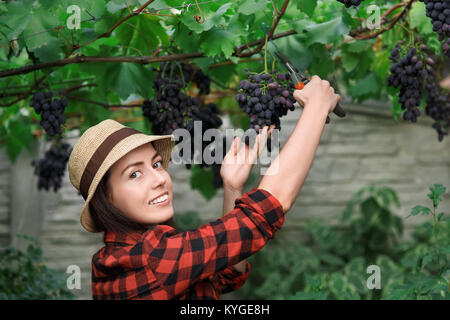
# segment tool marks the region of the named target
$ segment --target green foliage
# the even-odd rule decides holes
[[[66,288],[66,279],[64,274],[55,271],[45,266],[42,257],[42,250],[39,242],[35,239],[31,237],[23,235],[22,237],[30,241],[26,251],[24,252],[11,246],[7,246],[0,249],[0,300],[10,299],[14,300],[18,299],[23,300],[32,299],[36,300],[59,299],[71,299],[75,298],[74,294]]]
[[[393,204],[400,207],[397,196],[391,188],[381,186],[371,185],[358,191],[350,201],[338,220],[337,224],[331,225],[323,220],[317,219],[310,220],[304,230],[305,241],[288,246],[268,246],[248,259],[252,265],[251,275],[244,286],[240,289],[239,294],[247,299],[450,299],[450,219],[442,214],[436,216],[435,209],[419,210],[415,206],[412,210],[412,216],[421,212],[429,212],[435,218],[416,227],[410,240],[402,240],[403,228],[403,221],[388,208]],[[381,289],[367,289],[367,281],[370,275],[366,268],[372,265],[379,266],[381,273]],[[440,200],[439,196],[446,191],[442,185],[435,185],[428,196],[437,207]]]
[[[212,168],[204,167],[203,169],[200,165],[196,164],[192,166],[192,170],[191,168],[192,173],[190,179],[190,185],[192,189],[197,190],[202,194],[205,199],[209,200],[213,198],[217,193],[217,189],[213,187],[213,175]]]
[[[202,225],[200,217],[196,211],[187,211],[182,213],[174,215],[174,220],[178,231],[182,232],[190,230],[193,230],[197,228]]]

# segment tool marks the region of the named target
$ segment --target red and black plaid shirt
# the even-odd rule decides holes
[[[259,251],[284,223],[284,212],[280,203],[273,195],[262,189],[254,188],[235,201],[235,208],[229,213],[192,231],[180,232],[168,225],[155,225],[143,233],[121,234],[110,232],[105,232],[104,240],[105,244],[92,258],[92,293],[94,299],[157,299],[161,300],[172,299],[219,299],[219,295],[241,288],[248,276],[250,266],[248,262],[246,273],[237,272],[233,265]]]

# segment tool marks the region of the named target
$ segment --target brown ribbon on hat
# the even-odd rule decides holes
[[[138,133],[143,133],[135,129],[128,127],[124,127],[109,135],[101,144],[94,153],[86,166],[80,181],[80,191],[82,195],[85,200],[87,199],[88,195],[89,188],[98,170],[105,159],[114,146],[122,140],[131,135]]]

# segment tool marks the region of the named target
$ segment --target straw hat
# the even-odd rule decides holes
[[[152,142],[155,149],[163,157],[163,166],[167,171],[169,163],[172,149],[176,140],[173,135],[147,135],[135,129],[125,126],[115,120],[107,119],[91,127],[85,131],[74,146],[69,159],[68,165],[69,177],[72,184],[82,195],[85,200],[85,203],[82,209],[80,219],[81,224],[88,232],[99,232],[94,226],[89,209],[89,203],[92,198],[99,183],[104,175],[111,166],[130,151],[138,147],[147,143]]]

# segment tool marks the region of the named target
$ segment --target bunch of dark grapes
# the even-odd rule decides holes
[[[142,108],[144,117],[147,117],[152,124],[152,130],[155,134],[160,135],[171,134],[176,129],[185,127],[187,120],[192,117],[192,111],[200,108],[200,102],[196,97],[192,98],[181,91],[182,87],[176,82],[171,82],[167,79],[155,79],[155,86],[156,90],[154,99],[150,100],[146,99],[143,104]]]
[[[387,79],[388,85],[396,88],[400,87],[399,96],[399,102],[401,105],[402,110],[406,110],[403,114],[403,119],[416,122],[420,112],[419,107],[421,103],[423,92],[424,80],[429,76],[433,75],[434,71],[433,67],[434,63],[432,59],[427,59],[421,58],[422,55],[418,54],[417,50],[414,46],[408,51],[406,55],[401,56],[401,52],[402,48],[398,42],[391,53],[390,58],[392,65],[390,69],[391,73]]]
[[[219,128],[222,124],[222,120],[219,116],[219,109],[215,103],[208,103],[203,107],[192,110],[192,118],[186,127],[188,131],[193,130],[194,121],[202,121],[202,130],[206,131],[208,129]]]
[[[145,99],[142,107],[143,115],[148,118],[152,125],[152,131],[158,135],[162,135],[171,134],[175,129],[184,128],[188,130],[193,138],[194,136],[194,121],[202,121],[202,127],[201,138],[207,129],[216,128],[222,126],[222,121],[219,115],[219,109],[214,103],[210,103],[204,106],[197,97],[191,97],[183,92],[190,82],[195,82],[199,90],[199,94],[208,94],[210,91],[210,82],[208,77],[202,73],[200,69],[196,70],[189,64],[173,62],[161,62],[159,71],[156,76],[154,81],[155,95],[152,100]],[[222,181],[220,175],[220,163],[218,164],[212,164],[214,176],[214,184],[217,189],[222,186]],[[200,151],[203,155],[203,151],[210,142],[202,142]],[[191,143],[191,156],[194,157],[195,153],[193,140]],[[200,167],[207,167],[211,166],[203,162]],[[186,164],[186,168],[191,168],[191,164]]]
[[[436,121],[432,126],[436,131],[438,135],[438,140],[441,141],[443,140],[444,136],[448,135],[450,126],[450,93],[445,93],[443,89],[439,85],[435,78],[430,77],[427,82],[426,87],[427,97],[426,102],[426,106],[425,110],[427,115],[428,115]]]
[[[43,159],[35,160],[31,160],[31,165],[35,167],[34,174],[38,176],[38,190],[44,189],[49,191],[52,187],[55,193],[61,188],[62,182],[66,167],[68,161],[72,150],[70,144],[58,142],[60,143],[53,144],[50,149],[47,150]]]
[[[291,81],[289,73],[278,73],[274,71],[270,74],[266,73],[260,74],[250,72],[245,68],[248,75],[248,80],[242,80],[239,85],[239,93],[235,94],[235,98],[242,110],[248,114],[250,118],[250,123],[244,139],[245,143],[249,145],[249,130],[253,129],[257,135],[264,126],[274,125],[277,130],[281,129],[280,122],[280,117],[286,115],[289,110],[295,110],[294,104],[296,101],[293,95],[295,88],[295,84]],[[269,152],[271,147],[270,136],[267,141],[267,145]]]
[[[210,78],[202,72],[201,68],[195,68],[193,65],[182,62],[161,62],[159,72],[162,78],[166,77],[171,78],[175,77],[181,79],[183,83],[183,87],[187,86],[190,83],[195,83],[199,90],[199,94],[204,95],[210,93]]]
[[[360,5],[362,1],[365,1],[363,0],[337,0],[342,3],[347,7],[345,8],[349,8],[350,6],[354,6],[356,7]]]
[[[184,63],[181,63],[182,68],[186,75],[185,80],[187,77],[187,82],[194,82],[199,90],[199,94],[204,95],[206,95],[210,93],[210,78],[202,72],[202,70],[198,68],[196,70],[192,65]]]
[[[408,50],[406,55],[401,55],[402,48],[398,42],[393,50],[390,57],[393,63],[391,67],[391,74],[388,78],[388,84],[396,88],[400,86],[399,97],[399,101],[403,110],[406,110],[403,115],[403,119],[415,122],[420,113],[418,106],[420,105],[423,95],[425,95],[425,113],[436,121],[432,126],[438,132],[438,140],[442,141],[445,135],[448,135],[448,130],[450,127],[450,94],[445,92],[439,85],[436,77],[435,64],[434,60],[430,57],[426,57],[425,53],[430,51],[425,44],[418,45],[419,51],[414,47]],[[416,39],[415,44],[419,41]]]
[[[219,128],[222,124],[222,120],[219,116],[219,109],[215,103],[208,103],[207,105],[198,110],[194,110],[192,114],[192,118],[187,125],[186,128],[189,132],[191,137],[195,138],[194,125],[194,121],[200,121],[202,122],[200,135],[203,137],[206,130]],[[205,149],[211,144],[213,144],[213,148],[211,152],[211,156],[215,157],[217,151],[221,149],[222,154],[221,155],[222,160],[226,153],[225,136],[219,141],[206,141],[202,139],[202,143],[197,151],[203,155]],[[220,174],[221,163],[216,163],[208,164],[203,161],[200,165],[201,168],[211,167],[213,172],[213,184],[215,188],[220,188],[223,184]],[[191,144],[191,157],[193,158],[196,150],[193,141]],[[186,164],[186,168],[191,168],[191,164]]]
[[[439,40],[443,42],[442,47],[444,54],[450,57],[450,2],[447,0],[420,0],[426,4],[426,14],[431,20],[433,27],[433,31],[437,32],[439,36]]]
[[[61,124],[65,124],[66,120],[64,116],[64,110],[67,105],[67,101],[66,98],[56,99],[52,99],[53,94],[50,90],[49,92],[37,92],[32,98],[30,102],[30,106],[33,107],[37,114],[41,114],[40,124],[45,131],[49,136],[60,135],[62,134]]]
[[[183,63],[161,62],[160,67],[160,71],[158,72],[154,81],[155,97],[151,100],[145,100],[142,107],[143,111],[143,115],[149,119],[153,126],[152,132],[159,135],[169,134],[178,128],[184,128],[193,117],[193,113],[200,114],[203,112],[199,99],[185,94],[183,90],[188,84],[191,79],[197,79],[197,84],[200,94],[209,93],[210,88],[209,86],[209,78],[199,70],[194,71],[192,66]],[[202,77],[208,80],[201,80]]]

